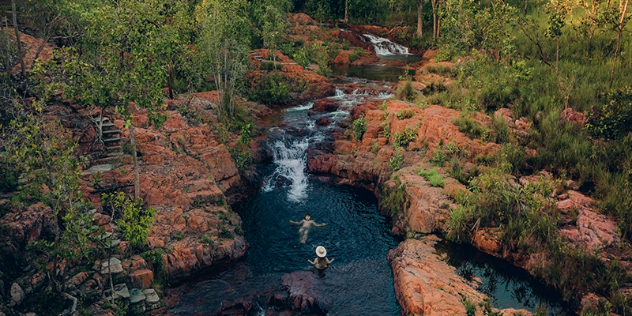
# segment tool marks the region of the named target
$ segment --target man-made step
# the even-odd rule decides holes
[[[115,129],[113,130],[108,130],[102,131],[102,134],[109,134],[120,133],[120,130]]]
[[[109,118],[108,117],[104,117],[100,119],[99,117],[95,117],[97,118],[92,118],[98,123],[101,119],[104,123],[105,122],[109,121]]]
[[[107,146],[107,149],[112,152],[115,151],[120,151],[122,147],[118,145],[110,145],[112,146]]]
[[[102,126],[102,127],[106,128],[104,127],[112,127],[116,125],[112,123],[103,123]]]
[[[108,153],[107,156],[108,157],[112,157],[121,156],[125,153],[121,152],[110,152],[112,153]]]
[[[120,138],[110,138],[108,139],[104,139],[103,142],[107,143],[111,142],[115,142],[120,141]]]

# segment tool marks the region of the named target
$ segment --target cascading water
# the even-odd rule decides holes
[[[385,38],[383,38],[370,34],[363,34],[374,46],[375,52],[378,56],[405,55],[410,55],[408,48],[399,44],[393,42]]]
[[[277,167],[271,176],[267,177],[264,182],[263,191],[266,192],[272,191],[280,178],[291,182],[288,194],[288,199],[297,202],[305,197],[308,186],[308,178],[304,171],[306,164],[306,151],[309,145],[309,139],[299,139],[289,140],[285,139],[275,141],[271,146],[274,152],[274,161]]]

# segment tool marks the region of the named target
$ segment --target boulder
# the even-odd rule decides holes
[[[133,288],[130,292],[130,303],[133,304],[137,304],[145,301],[146,300],[146,296],[141,289]]]
[[[115,274],[120,273],[124,271],[122,265],[121,261],[117,258],[113,257],[108,260],[102,263],[100,273],[104,275],[106,275],[110,273]]]
[[[13,283],[10,290],[10,295],[12,299],[12,303],[16,305],[20,305],[26,297],[26,295],[18,283]]]
[[[154,278],[153,271],[148,269],[140,269],[142,270],[137,270],[129,274],[130,281],[133,286],[138,288],[145,289],[149,288],[153,282]]]

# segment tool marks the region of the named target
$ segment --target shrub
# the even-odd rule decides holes
[[[142,208],[143,200],[140,198],[135,200],[131,197],[127,197],[124,192],[117,192],[119,193],[103,194],[102,198],[105,205],[109,205],[113,209],[113,213],[117,210],[121,216],[117,223],[124,237],[134,247],[138,248],[144,246],[154,220],[157,210],[151,207]]]
[[[413,128],[408,126],[402,131],[394,134],[394,146],[399,147],[399,146],[408,147],[409,143],[415,141],[417,136],[417,131]]]
[[[406,108],[397,113],[396,112],[396,117],[400,120],[407,119],[413,117],[415,114],[414,110]]]
[[[284,104],[290,100],[290,89],[282,80],[281,76],[277,73],[271,73],[261,77],[255,84],[249,96],[250,100],[266,104]]]
[[[353,123],[352,129],[353,131],[353,135],[356,140],[361,141],[362,139],[363,134],[366,132],[368,123],[364,115],[361,115],[358,119],[354,120]]]
[[[155,272],[159,273],[163,271],[163,257],[164,251],[161,249],[155,249],[153,250],[148,251],[141,253],[141,257],[152,264]]]
[[[632,131],[632,88],[629,86],[610,90],[608,93],[602,94],[602,98],[605,102],[600,108],[592,111],[590,122],[587,126],[592,133],[596,135],[608,138],[617,138],[626,135]]]
[[[397,98],[401,100],[407,101],[411,101],[415,99],[416,95],[416,91],[414,89],[410,80],[408,80],[404,86],[400,86],[397,91]]]
[[[393,182],[393,186],[386,186],[382,195],[383,197],[380,203],[381,207],[387,210],[391,217],[398,213],[402,211],[408,202],[405,193],[405,185],[401,183],[398,176],[396,176],[390,180]]]
[[[463,111],[459,117],[453,120],[453,124],[459,127],[459,131],[468,135],[471,139],[480,138],[490,134],[490,131],[486,128],[482,126],[472,119],[467,111]]]
[[[396,154],[395,156],[390,158],[389,163],[390,167],[395,171],[399,170],[400,169],[403,162],[403,149],[400,148],[402,147],[398,147],[396,150]]]
[[[418,175],[423,177],[427,179],[432,187],[443,187],[443,177],[438,173],[437,169],[432,169],[430,170],[422,170],[418,172]]]

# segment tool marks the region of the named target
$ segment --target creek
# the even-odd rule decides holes
[[[274,154],[274,162],[259,171],[265,174],[260,189],[245,200],[233,206],[243,219],[242,226],[250,246],[246,258],[212,274],[192,280],[170,291],[177,291],[178,302],[168,311],[180,315],[228,313],[231,309],[249,309],[248,315],[264,315],[280,308],[278,301],[283,299],[283,292],[303,291],[315,297],[317,307],[302,312],[336,315],[402,315],[395,296],[392,270],[386,258],[389,250],[396,248],[400,240],[390,234],[390,222],[379,213],[376,198],[371,192],[338,183],[338,179],[306,173],[307,151],[311,148],[325,147],[333,141],[333,133],[342,131],[344,123],[349,124],[349,110],[369,99],[388,99],[391,94],[370,92],[383,89],[390,84],[370,80],[373,76],[362,78],[343,78],[339,81],[336,95],[329,98],[340,106],[335,112],[307,115],[314,102],[283,110],[281,123],[269,129],[269,146]],[[500,308],[523,308],[534,312],[538,305],[546,305],[551,315],[568,314],[558,295],[540,284],[525,272],[506,262],[484,254],[470,247],[442,242],[437,245],[437,253],[447,253],[447,262],[457,268],[457,273],[467,278],[478,277],[482,282],[479,290],[491,297],[494,306]],[[310,230],[306,243],[300,244],[297,226],[291,225],[289,220],[300,221],[307,212],[316,222],[328,225]],[[306,260],[315,258],[315,248],[320,245],[327,249],[327,257],[335,261],[324,273],[317,272]],[[331,121],[330,126],[318,126],[315,122],[321,115]],[[392,69],[384,67],[379,70],[369,70],[390,77]],[[351,83],[361,88],[343,93],[345,84]]]

